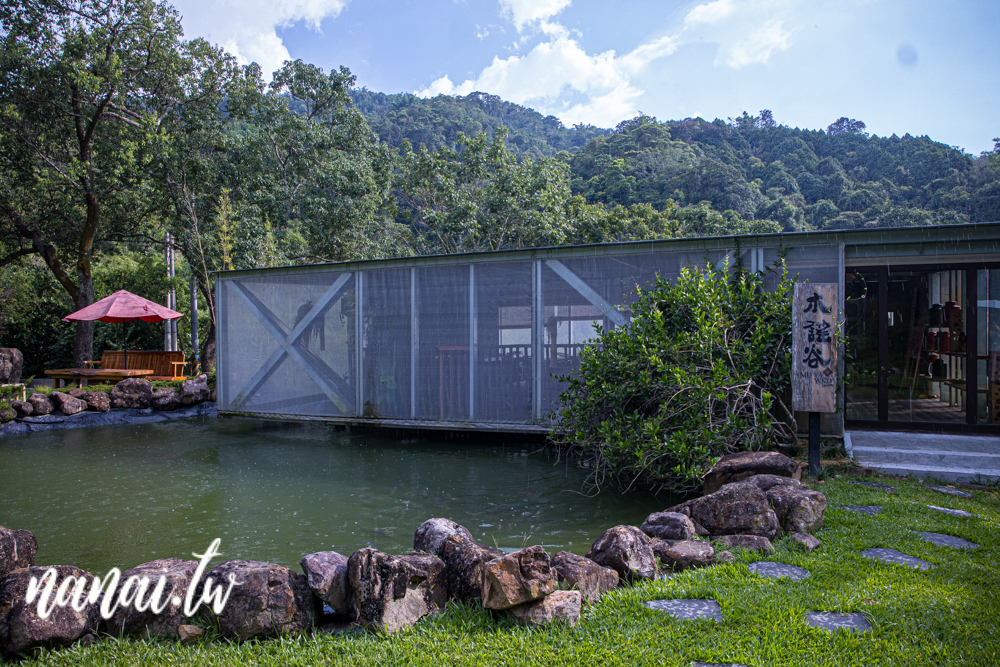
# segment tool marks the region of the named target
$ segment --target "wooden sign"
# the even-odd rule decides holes
[[[837,406],[838,372],[838,349],[837,332],[839,296],[837,283],[797,283],[794,290],[792,324],[792,410],[807,412],[836,412]]]

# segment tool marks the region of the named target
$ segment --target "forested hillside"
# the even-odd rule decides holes
[[[795,129],[777,123],[770,112],[710,122],[700,119],[661,122],[645,115],[623,122],[613,131],[587,126],[564,127],[557,119],[483,93],[426,99],[407,94],[387,95],[362,89],[350,92],[355,103],[382,140],[396,147],[405,141],[434,150],[454,146],[458,134],[492,133],[498,125],[508,127],[507,146],[516,156],[556,156],[571,167],[571,190],[591,203],[630,205],[648,204],[661,211],[670,201],[681,206],[706,201],[717,211],[733,210],[745,219],[775,219],[784,230],[845,229],[866,226],[899,226],[1000,220],[1000,159],[997,152],[975,157],[925,136],[879,137],[867,134],[864,122],[842,117],[824,130]]]

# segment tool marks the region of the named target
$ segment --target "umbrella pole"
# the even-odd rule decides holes
[[[127,361],[127,333],[128,331],[127,322],[123,322],[124,338],[123,342],[124,356],[125,361],[124,365],[126,366],[124,370],[128,370]]]

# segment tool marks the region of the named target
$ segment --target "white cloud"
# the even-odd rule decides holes
[[[571,4],[571,0],[499,0],[503,15],[510,17],[519,32],[526,26],[537,21],[543,21],[556,15]]]
[[[347,6],[347,0],[174,0],[174,4],[182,15],[182,22],[187,38],[202,37],[223,47],[243,63],[258,62],[267,78],[291,56],[275,30],[303,20],[310,29],[319,30],[322,19],[336,17]]]
[[[766,63],[775,49],[786,50],[789,46],[791,33],[785,30],[782,21],[776,21],[772,20],[759,27],[746,38],[730,46],[725,59],[726,64],[737,69],[753,64],[761,64]],[[720,57],[723,52],[720,48]]]
[[[519,32],[530,25],[534,30],[523,33],[514,44],[515,50],[541,39],[526,55],[515,55],[502,59],[498,56],[476,76],[455,84],[445,75],[415,93],[423,97],[441,94],[465,95],[475,91],[486,92],[558,117],[568,124],[583,122],[608,127],[637,113],[635,103],[645,92],[640,86],[643,70],[653,62],[671,55],[684,45],[697,42],[718,44],[716,64],[738,69],[753,65],[766,64],[773,53],[790,47],[793,30],[786,29],[781,17],[802,0],[716,0],[696,6],[688,12],[679,31],[648,40],[628,53],[618,55],[612,49],[595,55],[587,53],[568,28],[549,19],[570,4],[570,0],[500,0],[504,14],[513,21]]]

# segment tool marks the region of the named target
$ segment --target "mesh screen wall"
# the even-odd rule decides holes
[[[577,371],[580,350],[595,337],[597,327],[609,329],[628,324],[628,305],[636,298],[636,288],[659,277],[674,280],[684,267],[731,266],[740,261],[751,270],[764,271],[783,257],[788,271],[800,281],[841,282],[843,254],[840,244],[740,249],[739,258],[733,248],[668,250],[652,245],[551,249],[536,253],[498,253],[448,258],[415,258],[377,262],[220,274],[217,281],[219,408],[222,412],[483,428],[545,428],[558,404],[563,384],[558,378]],[[778,277],[769,275],[765,284],[773,285]]]

